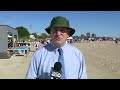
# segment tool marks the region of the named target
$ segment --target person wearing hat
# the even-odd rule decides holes
[[[86,67],[84,57],[80,50],[75,47],[71,45],[66,43],[67,38],[71,36],[75,33],[75,29],[71,28],[69,24],[69,22],[65,17],[59,16],[57,16],[52,19],[50,26],[45,29],[47,33],[51,35],[51,42],[48,44],[40,48],[33,54],[28,70],[25,78],[28,79],[56,79],[54,78],[58,76],[52,76],[51,74],[52,70],[55,71],[54,69],[56,68],[56,72],[57,72],[57,68],[59,68],[60,74],[59,80],[60,79],[87,79]],[[61,64],[55,67],[55,63],[58,62]]]

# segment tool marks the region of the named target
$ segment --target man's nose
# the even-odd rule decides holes
[[[56,32],[57,35],[60,35],[61,33],[60,29],[59,31],[58,29]]]

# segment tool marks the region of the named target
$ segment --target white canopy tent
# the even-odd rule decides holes
[[[13,37],[8,34],[8,38],[12,38]]]
[[[69,39],[73,39],[73,37],[68,37],[70,38],[66,38]]]

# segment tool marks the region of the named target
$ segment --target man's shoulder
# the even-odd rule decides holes
[[[76,47],[72,45],[68,44],[67,43],[67,47],[72,50],[79,52],[81,50]]]
[[[41,47],[36,51],[40,52],[45,51],[49,51],[51,48],[50,44],[48,44],[46,45]]]
[[[78,48],[72,45],[68,44],[67,52],[68,51],[74,53],[79,56],[79,55],[83,55],[80,49],[81,48]]]

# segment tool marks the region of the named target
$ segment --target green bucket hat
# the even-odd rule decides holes
[[[58,27],[64,27],[69,29],[70,31],[70,36],[71,36],[75,33],[75,29],[71,28],[69,24],[69,22],[65,17],[59,16],[57,16],[53,18],[51,22],[51,25],[47,28],[45,29],[48,34],[50,34],[50,30],[53,28]]]

